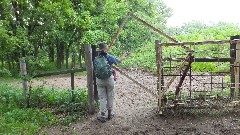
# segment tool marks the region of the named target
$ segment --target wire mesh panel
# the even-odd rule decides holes
[[[195,42],[173,43],[163,43],[158,45],[162,47],[162,54],[160,54],[162,59],[162,89],[164,93],[168,98],[170,102],[180,104],[189,100],[190,100],[192,104],[195,100],[202,99],[203,101],[207,101],[213,99],[230,99],[231,91],[231,84],[234,83],[231,79],[233,76],[231,73],[231,67],[233,66],[231,62],[235,60],[237,56],[230,56],[231,53],[236,51],[236,49],[230,49],[230,44],[235,43],[235,46],[240,40],[222,40],[220,41],[211,41]],[[187,51],[183,46],[190,48]],[[187,56],[191,56],[190,58]]]

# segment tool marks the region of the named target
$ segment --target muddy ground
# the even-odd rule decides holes
[[[198,111],[198,110],[194,113],[190,110],[175,111],[171,110],[165,111],[163,115],[159,115],[157,111],[157,100],[148,92],[140,87],[124,76],[118,73],[118,77],[115,87],[116,92],[115,109],[116,114],[114,118],[104,123],[99,122],[96,118],[97,113],[90,115],[86,118],[73,123],[68,127],[59,126],[46,128],[41,130],[40,134],[73,135],[71,134],[84,135],[176,135],[180,134],[185,135],[229,135],[240,134],[240,115],[239,111],[224,111],[218,110],[213,113],[213,109]],[[38,85],[44,82],[44,85],[51,87],[70,88],[70,77],[67,75],[62,75],[60,76],[55,76],[33,81],[33,85]],[[156,91],[156,78],[151,74],[145,73],[141,71],[131,70],[129,73],[132,77],[136,79],[142,84],[150,89],[154,92]],[[75,87],[83,88],[86,87],[86,76],[75,76]]]

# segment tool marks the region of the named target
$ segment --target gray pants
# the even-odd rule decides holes
[[[107,79],[104,79],[106,80],[96,78],[97,89],[100,102],[100,112],[106,112],[106,110],[113,110],[114,94],[115,93],[114,86],[114,82],[115,84],[113,76],[112,76]]]

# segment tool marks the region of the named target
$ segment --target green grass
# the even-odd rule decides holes
[[[70,123],[79,119],[87,114],[87,93],[85,89],[74,90],[74,100],[73,102],[72,97],[71,91],[67,90],[56,90],[44,88],[42,85],[36,88],[32,88],[30,93],[29,104],[27,105],[26,99],[23,97],[21,89],[13,88],[12,86],[5,84],[0,84],[0,134],[35,134],[40,131],[43,127],[47,126],[58,125],[62,125],[66,126]]]
[[[21,78],[5,77],[0,77],[0,83],[3,84],[16,82],[21,81]]]

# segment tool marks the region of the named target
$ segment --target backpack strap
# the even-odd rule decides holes
[[[109,65],[111,66],[111,65],[108,58],[109,58],[109,57],[108,53],[107,55],[100,55],[104,57],[105,57]]]

